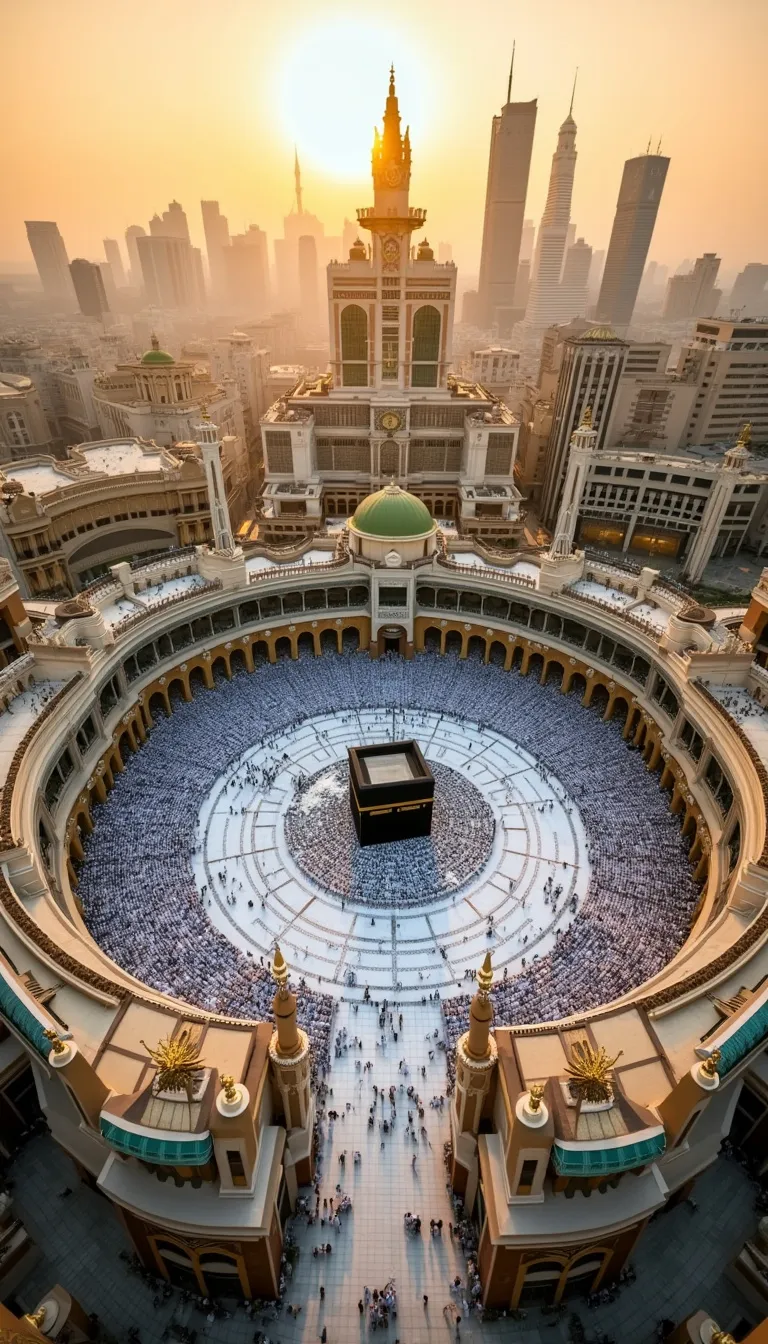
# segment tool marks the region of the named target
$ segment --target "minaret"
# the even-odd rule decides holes
[[[396,93],[394,67],[391,67],[382,130],[375,128],[372,155],[372,172],[374,192],[374,207],[357,210],[359,225],[373,233],[374,263],[382,259],[386,270],[395,273],[407,264],[410,233],[422,227],[426,218],[426,211],[410,209],[409,192],[411,168],[411,153],[409,127],[401,134],[399,106]]]
[[[286,1178],[293,1189],[292,1203],[296,1186],[308,1183],[312,1179],[314,1167],[313,1143],[314,1103],[311,1087],[311,1055],[308,1035],[297,1023],[297,1001],[289,986],[289,971],[278,946],[273,957],[272,975],[277,987],[272,1005],[275,1025],[269,1048],[273,1077],[288,1136],[285,1160]]]
[[[526,324],[530,326],[545,326],[559,319],[559,287],[569,222],[577,153],[575,148],[576,126],[572,114],[575,80],[570,109],[559,131],[557,148],[553,156],[547,200],[539,228],[533,264],[530,295],[526,313]]]
[[[460,1037],[456,1051],[456,1085],[452,1116],[453,1152],[451,1183],[454,1190],[463,1195],[466,1209],[471,1210],[478,1183],[477,1136],[483,1116],[489,1114],[492,1105],[497,1061],[497,1044],[490,1031],[493,1013],[490,995],[493,976],[489,951],[477,976],[477,991],[470,1005],[470,1029]]]
[[[565,559],[571,555],[580,506],[589,465],[595,451],[597,433],[592,424],[592,409],[588,407],[583,412],[579,426],[571,436],[565,481],[552,546],[549,553],[549,559]]]
[[[201,423],[195,427],[196,441],[201,450],[206,477],[208,497],[214,536],[214,550],[231,554],[235,549],[232,533],[221,462],[221,446],[216,425],[212,423],[206,409],[203,409]]]

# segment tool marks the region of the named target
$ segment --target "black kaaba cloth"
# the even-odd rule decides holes
[[[434,778],[416,742],[402,741],[348,748],[349,761],[350,805],[357,834],[361,847],[430,835],[434,795]]]

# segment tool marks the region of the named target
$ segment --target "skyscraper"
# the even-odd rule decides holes
[[[75,297],[65,244],[56,223],[51,221],[25,221],[27,236],[46,298],[60,306],[64,306],[70,309],[74,307]]]
[[[512,324],[525,206],[538,102],[511,103],[512,69],[510,71],[506,102],[499,115],[493,117],[490,149],[476,317],[479,325],[486,328],[496,324],[505,332]]]
[[[126,229],[125,239],[129,262],[130,279],[132,287],[139,289],[142,285],[142,270],[137,245],[137,239],[146,236],[146,231],[142,226],[132,225]]]
[[[231,243],[227,218],[221,213],[218,201],[210,200],[202,200],[201,206],[211,287],[214,298],[220,301],[227,295],[228,274],[226,250]]]
[[[235,311],[255,319],[263,316],[268,309],[269,297],[269,275],[267,237],[265,232],[256,225],[251,225],[245,233],[232,236],[231,245],[224,253],[227,269],[228,301]]]
[[[127,283],[121,255],[119,245],[116,239],[106,238],[103,241],[105,256],[111,268],[112,275],[115,285],[119,288],[125,287]]]
[[[672,276],[668,282],[662,318],[671,321],[688,319],[692,317],[710,317],[714,316],[722,291],[716,288],[715,284],[720,264],[720,258],[713,253],[708,253],[697,259],[691,271],[687,274]]]
[[[319,316],[318,264],[316,239],[311,235],[301,235],[298,240],[298,268],[300,301],[302,315],[306,323],[313,325],[317,323]]]
[[[101,319],[109,309],[105,286],[99,264],[83,259],[74,259],[69,268],[81,313],[86,316]]]
[[[561,320],[565,321],[578,316],[585,316],[587,309],[588,282],[592,259],[592,248],[580,237],[567,249],[564,263],[559,295],[559,307]]]
[[[542,517],[547,526],[552,527],[557,517],[568,463],[568,453],[572,434],[582,421],[585,411],[590,410],[597,435],[595,446],[599,450],[604,443],[629,345],[606,328],[594,328],[565,341],[557,384],[552,425],[546,451],[541,508]]]
[[[645,154],[625,162],[614,221],[597,306],[597,320],[625,330],[630,324],[647,257],[670,160],[657,154]]]
[[[729,300],[729,309],[740,318],[752,316],[761,316],[768,312],[768,296],[765,289],[768,284],[768,264],[751,262],[737,275]]]
[[[183,308],[194,307],[198,301],[198,278],[195,273],[191,246],[182,238],[160,234],[153,236],[138,237],[136,241],[141,268],[143,286],[148,303],[163,308]]]
[[[571,110],[559,130],[557,147],[553,156],[547,199],[537,237],[526,317],[526,325],[534,327],[543,327],[560,318],[560,280],[570,220],[570,211],[577,154],[575,147],[576,125],[573,119]]]

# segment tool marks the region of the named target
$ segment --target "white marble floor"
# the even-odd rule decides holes
[[[361,997],[366,985],[376,994],[396,994],[400,1001],[417,1000],[437,989],[443,995],[467,988],[465,971],[476,969],[488,949],[492,951],[497,976],[518,972],[533,955],[546,953],[571,922],[588,886],[590,873],[585,831],[577,809],[557,778],[541,769],[529,753],[497,732],[433,712],[371,709],[319,716],[253,745],[221,776],[200,809],[195,874],[210,919],[235,945],[260,957],[278,942],[292,965],[308,982],[342,996]],[[311,881],[294,862],[285,839],[284,819],[299,774],[310,775],[347,757],[347,746],[412,738],[417,740],[427,760],[457,770],[481,792],[491,806],[497,824],[488,862],[462,887],[419,909],[364,905],[342,900]],[[550,876],[559,896],[546,896],[545,887]]]

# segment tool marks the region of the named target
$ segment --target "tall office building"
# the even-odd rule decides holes
[[[734,442],[745,422],[751,422],[753,443],[761,448],[768,446],[768,320],[750,319],[699,319],[696,323],[691,340],[683,346],[677,368],[677,376],[697,385],[696,397],[681,442],[683,448],[693,448],[700,445]]]
[[[768,264],[752,262],[746,265],[736,278],[728,304],[730,311],[740,319],[747,317],[759,317],[768,315],[768,294],[765,289],[768,284]]]
[[[558,302],[562,321],[586,315],[588,303],[588,284],[592,258],[592,248],[580,237],[566,251]]]
[[[317,248],[316,239],[311,235],[301,235],[298,240],[298,269],[300,302],[302,315],[306,323],[312,325],[316,324],[319,318],[319,296]]]
[[[58,305],[72,309],[75,305],[75,297],[65,244],[56,223],[51,221],[25,221],[27,236],[46,298]]]
[[[162,216],[155,214],[150,222],[150,235],[155,236],[164,236],[181,238],[190,243],[190,238],[187,217],[180,203],[175,200],[170,202],[167,210],[163,212]]]
[[[212,296],[219,302],[227,296],[228,286],[228,272],[226,251],[230,244],[228,220],[221,212],[218,201],[210,200],[202,200],[201,207]]]
[[[284,237],[274,239],[275,266],[279,301],[287,307],[296,307],[300,301],[298,262],[299,237],[312,235],[316,241],[318,255],[326,255],[326,243],[324,226],[320,219],[304,208],[300,166],[297,153],[295,154],[294,169],[295,205],[284,219]]]
[[[625,330],[630,324],[648,253],[670,160],[657,154],[645,154],[625,162],[614,221],[596,310],[597,320]]]
[[[125,287],[127,283],[118,241],[110,238],[104,238],[103,243],[106,260],[109,264],[116,287],[121,288]]]
[[[553,156],[547,199],[537,238],[528,303],[525,318],[527,327],[543,328],[562,316],[560,307],[560,281],[570,221],[570,211],[577,154],[575,149],[576,125],[573,119],[571,110],[559,130],[557,147]]]
[[[125,230],[125,239],[129,262],[130,282],[133,288],[137,289],[141,288],[143,282],[141,264],[138,252],[137,239],[146,236],[146,231],[142,226],[132,225]]]
[[[110,310],[104,281],[99,264],[82,259],[74,259],[69,268],[80,311],[83,315],[100,319]]]
[[[543,521],[551,528],[556,520],[566,473],[571,437],[589,408],[597,435],[595,445],[598,450],[604,445],[629,345],[607,328],[593,328],[564,342],[556,391],[552,425],[546,451],[541,508]]]
[[[224,253],[227,270],[228,301],[234,311],[254,319],[264,316],[269,304],[269,275],[267,237],[265,231],[252,224],[245,233],[232,236],[230,247]]]
[[[520,262],[527,261],[532,263],[535,246],[536,232],[534,220],[527,218],[523,222],[519,255]]]
[[[187,308],[196,306],[199,300],[199,283],[192,254],[193,250],[185,239],[161,234],[152,236],[137,237],[136,242],[141,269],[143,286],[147,302],[160,308]]]
[[[688,319],[692,317],[712,317],[716,311],[722,291],[716,288],[715,284],[720,264],[720,258],[713,253],[708,253],[697,259],[690,273],[672,276],[668,282],[662,317],[666,320],[671,321]]]
[[[485,329],[497,324],[500,331],[507,331],[520,314],[514,308],[529,174],[538,102],[512,103],[511,98],[512,71],[510,71],[506,102],[499,115],[494,116],[492,125],[476,315],[477,324]]]

